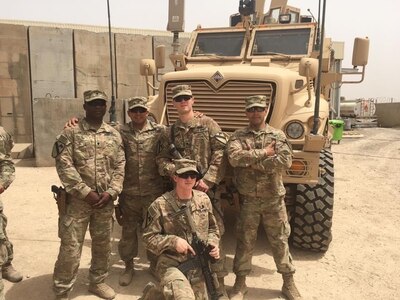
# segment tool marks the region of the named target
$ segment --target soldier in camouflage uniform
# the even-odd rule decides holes
[[[11,263],[13,259],[13,245],[9,240],[6,233],[7,219],[3,212],[3,204],[0,199],[0,264],[2,273],[2,277],[0,277],[0,300],[4,300],[4,285],[2,279],[6,279],[12,282],[18,282],[22,280],[22,275],[14,269]],[[2,194],[9,186],[15,178],[15,169],[14,164],[11,158],[11,150],[13,147],[13,143],[12,136],[5,131],[3,127],[0,126],[0,194]]]
[[[204,287],[204,283],[201,279],[201,270],[194,270],[193,277],[187,278],[177,267],[189,258],[189,254],[195,255],[194,250],[190,245],[192,241],[192,230],[184,215],[176,215],[183,208],[189,206],[198,237],[207,243],[213,246],[209,256],[219,259],[219,233],[210,200],[206,194],[197,190],[193,190],[198,174],[196,161],[185,159],[179,159],[174,162],[176,170],[173,179],[175,183],[175,189],[162,195],[151,204],[148,210],[143,238],[146,248],[158,256],[156,269],[161,279],[161,286],[164,297],[168,300],[177,299],[206,299],[206,293]]]
[[[213,189],[223,178],[225,171],[225,163],[224,152],[226,144],[226,137],[217,123],[212,118],[205,116],[195,116],[192,106],[195,102],[190,85],[179,85],[172,88],[173,96],[173,104],[178,113],[179,119],[171,126],[169,135],[171,144],[175,146],[181,157],[197,161],[197,168],[201,174],[201,178],[194,188],[197,190],[209,193],[214,210],[214,214],[217,220],[220,233],[222,237],[224,230],[223,218],[220,201],[212,195]],[[224,295],[223,299],[228,299],[224,284],[224,278],[227,274],[227,270],[225,266],[225,256],[223,252],[222,246],[220,243],[221,257],[217,263],[213,264],[213,269],[217,275],[219,283],[219,293]],[[168,159],[164,159],[159,163],[161,175],[166,176],[173,174],[175,167],[171,157]]]
[[[282,274],[284,282],[282,289],[283,294],[289,299],[302,299],[294,283],[293,276],[295,270],[289,250],[288,241],[290,230],[284,200],[285,190],[282,179],[282,172],[291,166],[292,160],[292,151],[283,132],[272,127],[264,122],[267,114],[266,103],[266,96],[256,96],[246,97],[246,115],[249,120],[249,126],[234,132],[228,142],[227,149],[228,159],[234,170],[234,182],[239,193],[240,205],[240,213],[237,226],[237,244],[233,268],[236,278],[230,299],[242,299],[247,291],[245,281],[246,277],[251,271],[251,260],[257,236],[258,227],[261,220],[271,246],[274,259],[278,272]]]
[[[166,136],[165,127],[147,119],[148,114],[147,99],[143,97],[133,97],[128,102],[128,114],[131,119],[130,123],[124,125],[119,128],[125,148],[126,164],[126,168],[123,190],[119,198],[119,204],[122,215],[122,235],[119,245],[119,252],[121,259],[125,262],[126,268],[119,280],[120,285],[125,286],[131,282],[133,274],[133,258],[137,256],[138,252],[138,226],[143,223],[143,218],[150,204],[163,193],[163,178],[159,175],[156,162],[156,158],[162,149],[166,149],[168,140]],[[154,273],[155,265],[155,259],[150,252],[147,256],[150,261],[150,270]]]
[[[54,270],[54,289],[58,299],[69,299],[69,293],[76,279],[86,231],[88,226],[92,240],[92,258],[89,273],[89,291],[104,299],[112,299],[116,296],[114,290],[103,282],[108,274],[111,249],[112,216],[114,207],[113,202],[121,191],[124,177],[125,157],[121,136],[115,129],[103,122],[103,118],[106,112],[107,95],[97,89],[84,92],[84,107],[86,115],[77,128],[65,128],[57,138],[52,154],[56,161],[56,168],[61,181],[68,195],[67,210],[65,215],[60,216],[59,223],[59,236],[61,240],[60,250]]]

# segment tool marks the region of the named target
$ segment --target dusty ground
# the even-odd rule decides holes
[[[297,269],[296,278],[297,284],[305,299],[400,299],[400,195],[400,129],[369,128],[357,130],[365,136],[361,138],[343,139],[339,145],[333,145],[335,164],[335,199],[333,231],[333,241],[328,251],[324,254],[317,254],[291,249]],[[40,300],[53,299],[51,287],[52,272],[58,251],[59,241],[57,237],[57,215],[56,206],[50,190],[50,185],[59,182],[54,168],[31,168],[32,161],[17,161],[17,177],[14,183],[3,195],[6,213],[9,218],[8,233],[14,244],[15,252],[14,264],[25,276],[23,281],[17,284],[6,283],[6,300]],[[264,237],[260,235],[253,261],[254,268],[248,282],[250,288],[246,299],[280,299],[281,278],[277,273],[267,244]],[[107,282],[117,290],[117,299],[138,299],[143,287],[152,278],[147,271],[147,263],[141,259],[136,260],[137,269],[134,281],[129,287],[122,288],[118,284],[118,275],[122,269],[116,250],[116,243],[121,230],[116,225],[115,232],[113,262]],[[90,240],[88,235],[84,248],[79,276],[72,295],[72,299],[98,299],[87,292],[87,277],[90,255]],[[231,267],[235,244],[232,231],[228,231],[226,236],[229,267]],[[235,277],[231,273],[227,279],[228,286],[232,286]]]

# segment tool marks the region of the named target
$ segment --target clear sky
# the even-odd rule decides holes
[[[397,73],[400,69],[400,60],[395,53],[400,50],[400,28],[397,15],[400,11],[400,1],[394,0],[367,1],[363,0],[326,0],[326,36],[330,37],[335,41],[345,41],[345,59],[342,67],[351,67],[351,60],[354,37],[368,37],[370,41],[369,62],[366,69],[366,77],[363,83],[357,84],[343,84],[341,93],[346,99],[367,98],[393,98],[400,100],[400,81]],[[107,0],[0,0],[0,19],[30,20],[37,21],[99,25],[107,26]],[[112,26],[119,27],[147,29],[165,30],[168,19],[168,0],[109,0]],[[230,15],[236,13],[238,9],[239,0],[185,0],[185,31],[192,31],[199,23],[204,27],[212,27],[227,26]],[[289,0],[288,4],[302,9],[302,14],[307,14],[308,7],[317,19],[318,12],[318,0]],[[271,1],[266,0],[266,11]]]

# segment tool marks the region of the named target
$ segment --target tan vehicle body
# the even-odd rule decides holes
[[[333,71],[334,52],[329,38],[325,38],[322,54],[320,92],[317,132],[313,132],[314,114],[316,100],[315,85],[317,78],[319,51],[314,50],[318,34],[318,26],[310,17],[301,19],[299,9],[288,6],[285,0],[273,0],[268,13],[262,15],[263,1],[258,2],[252,19],[248,16],[241,16],[241,20],[234,27],[205,29],[199,28],[194,31],[184,53],[174,53],[169,56],[177,71],[164,74],[161,78],[157,96],[151,96],[151,111],[157,120],[168,125],[173,124],[178,117],[173,107],[171,88],[178,84],[187,84],[191,85],[195,100],[194,108],[217,121],[223,130],[228,133],[247,125],[248,121],[245,115],[244,98],[253,95],[266,95],[269,109],[266,121],[272,126],[285,132],[294,152],[293,166],[283,175],[288,192],[288,206],[295,201],[297,185],[319,185],[321,172],[321,151],[330,145],[330,138],[328,122],[330,110],[330,99],[332,82],[341,83],[342,74]],[[164,65],[159,61],[144,60],[141,67],[142,74],[151,75],[156,74],[155,65]],[[358,46],[352,56],[365,61],[365,48]],[[290,23],[278,23],[279,14],[290,14],[293,18]],[[327,250],[323,247],[316,246],[316,250]]]

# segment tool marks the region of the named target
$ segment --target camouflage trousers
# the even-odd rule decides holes
[[[289,251],[288,240],[290,233],[290,228],[283,196],[251,197],[240,195],[240,213],[237,225],[237,245],[234,259],[233,268],[234,273],[238,276],[244,276],[250,274],[252,267],[251,262],[256,241],[258,228],[261,221],[266,233],[268,240],[270,244],[276,266],[279,273],[294,273],[295,269],[292,263],[292,258]]]
[[[157,267],[157,271],[160,276],[161,281],[160,284],[162,292],[164,296],[165,300],[203,300],[207,299],[206,291],[204,282],[200,269],[193,272],[190,280],[177,268],[180,263],[168,257],[160,256],[158,260]]]
[[[53,278],[54,290],[57,295],[63,294],[71,289],[76,279],[82,251],[85,239],[85,234],[88,227],[92,241],[91,246],[91,254],[92,252],[91,265],[89,271],[89,281],[92,283],[100,283],[104,281],[108,274],[108,270],[110,261],[113,202],[109,202],[106,207],[99,209],[94,209],[89,204],[82,200],[76,199],[71,197],[67,207],[67,214],[59,218],[59,236],[61,243],[57,260],[55,264]]]
[[[118,245],[119,254],[122,260],[126,262],[131,260],[138,255],[138,232],[143,223],[148,208],[153,201],[161,195],[161,193],[157,194],[142,196],[133,196],[125,194],[121,194],[119,198],[119,202],[121,210],[123,216],[122,235]],[[156,259],[155,255],[148,251],[147,252],[147,256],[150,261],[155,261]]]
[[[4,300],[4,285],[3,281],[1,277],[1,267],[4,265],[10,264],[13,258],[13,245],[8,239],[6,231],[7,222],[7,218],[4,214],[2,210],[0,212],[0,267],[0,300]]]
[[[220,253],[220,257],[215,263],[211,264],[211,270],[216,274],[218,278],[222,278],[228,275],[228,272],[226,266],[226,256],[223,245],[222,238],[223,235],[225,231],[222,208],[220,200],[218,199],[213,199],[213,204],[212,202],[213,209],[213,213],[216,219],[221,238],[220,237],[219,245]]]

